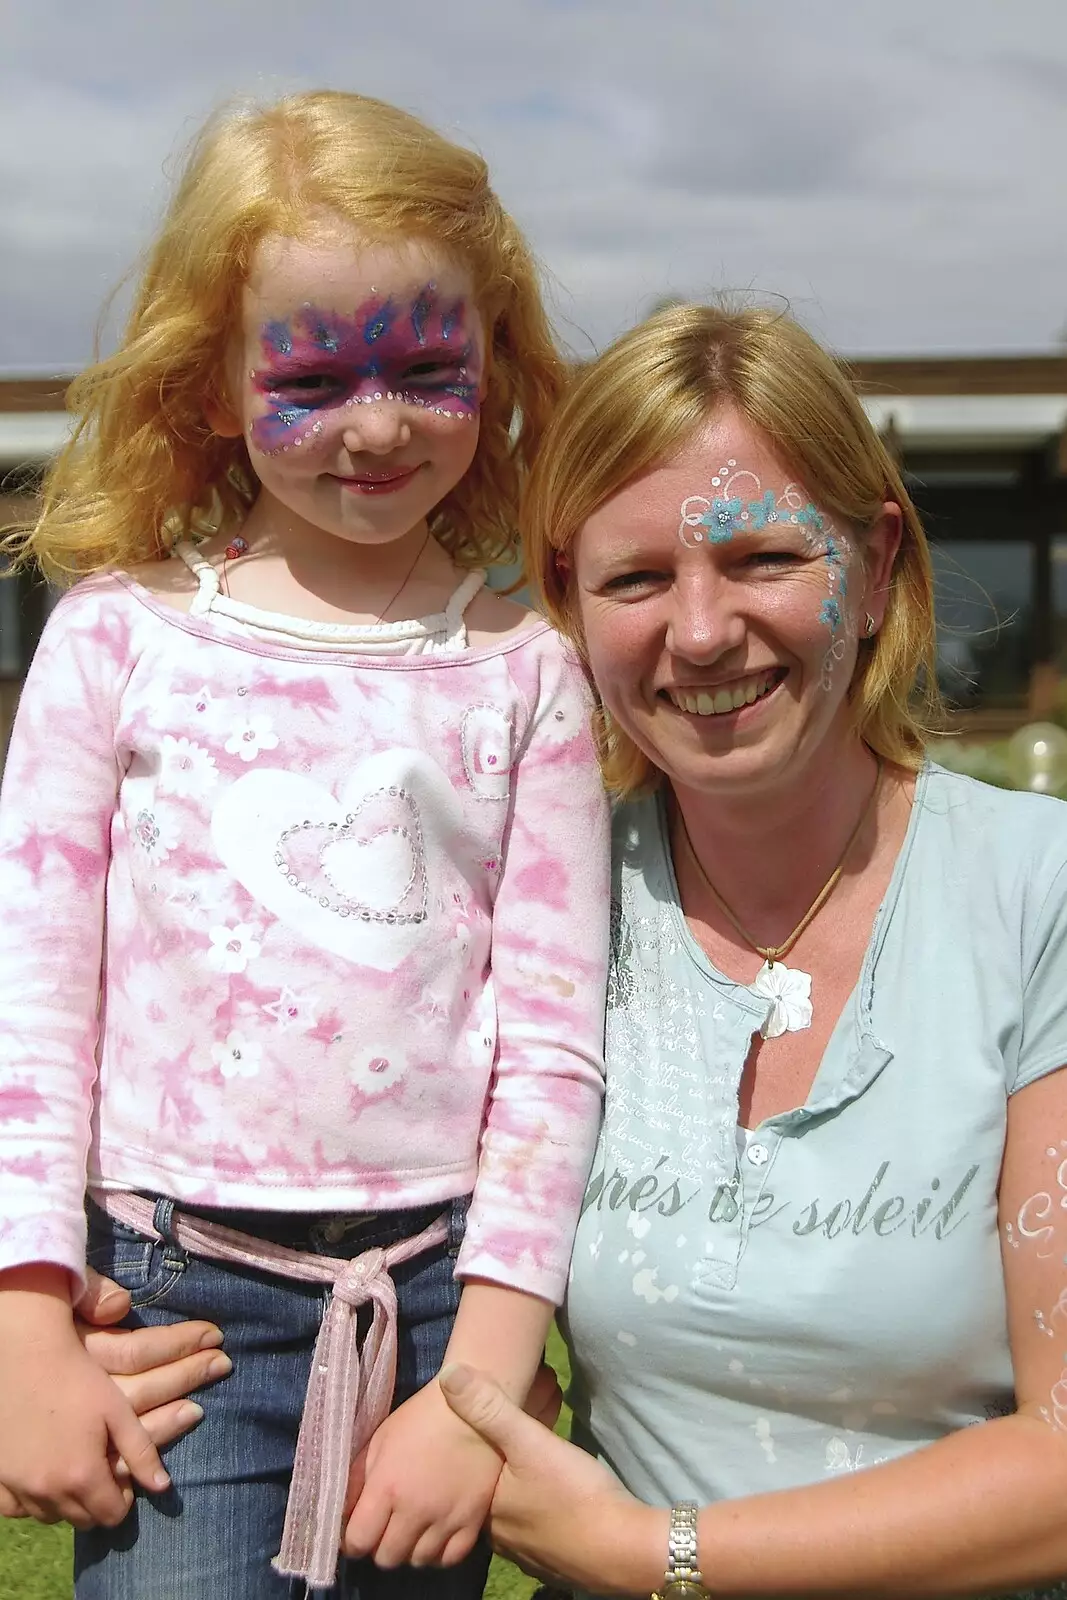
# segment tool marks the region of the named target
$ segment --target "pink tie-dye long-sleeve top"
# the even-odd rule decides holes
[[[588,733],[589,697],[579,668],[555,633],[541,625],[493,646],[445,654],[369,657],[287,648],[177,611],[114,573],[83,581],[53,612],[25,685],[7,760],[0,811],[0,1268],[41,1260],[84,1271],[83,1191],[89,1186],[149,1190],[201,1205],[299,1211],[375,1210],[428,1204],[474,1189],[459,1271],[559,1300],[599,1116],[608,910],[607,812]]]

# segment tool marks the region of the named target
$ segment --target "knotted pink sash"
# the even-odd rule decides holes
[[[178,1244],[200,1258],[231,1263],[292,1279],[331,1286],[332,1292],[316,1344],[298,1438],[280,1551],[271,1563],[281,1575],[300,1577],[313,1588],[330,1586],[335,1578],[349,1466],[389,1412],[395,1384],[397,1353],[397,1298],[389,1270],[448,1239],[448,1225],[443,1216],[417,1235],[383,1249],[374,1248],[350,1260],[294,1250],[174,1210],[171,1232]],[[96,1192],[93,1199],[114,1219],[153,1239],[162,1239],[154,1224],[154,1202],[131,1193]],[[361,1356],[356,1338],[358,1307],[370,1301],[372,1318]]]

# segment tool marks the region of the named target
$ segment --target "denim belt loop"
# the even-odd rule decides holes
[[[159,1197],[155,1202],[152,1219],[152,1225],[155,1231],[164,1242],[170,1245],[177,1245],[178,1242],[173,1231],[173,1220],[175,1208],[175,1203],[173,1199],[165,1197]]]

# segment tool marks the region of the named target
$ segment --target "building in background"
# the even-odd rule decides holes
[[[1067,712],[1067,355],[863,359],[851,364],[868,413],[901,462],[933,544],[937,586],[940,678],[958,725],[981,737],[1011,730],[1023,722]],[[66,376],[0,379],[0,525],[25,519],[32,511],[44,465],[69,432],[63,400]],[[22,679],[52,598],[44,586],[22,578],[0,582],[0,751],[4,744]]]

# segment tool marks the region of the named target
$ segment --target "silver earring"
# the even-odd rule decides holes
[[[874,636],[876,629],[876,625],[874,617],[867,611],[865,620],[864,637],[869,639]]]

